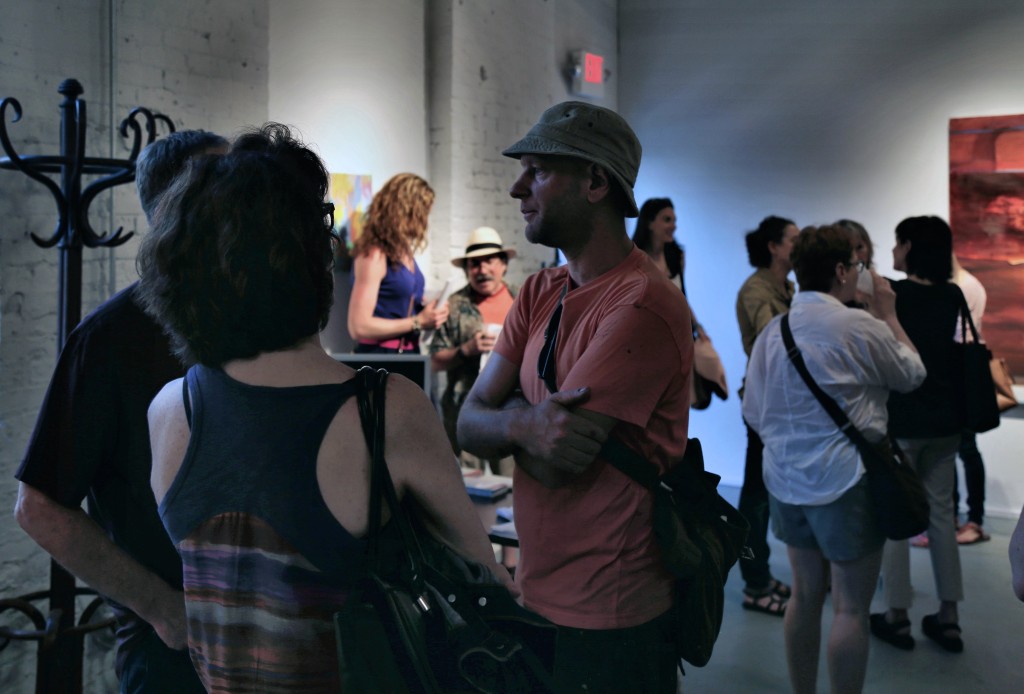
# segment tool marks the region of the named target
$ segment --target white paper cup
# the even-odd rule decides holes
[[[868,295],[873,295],[873,277],[871,271],[866,269],[859,273],[857,281],[857,290]]]

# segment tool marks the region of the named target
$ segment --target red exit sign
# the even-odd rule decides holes
[[[588,52],[584,54],[584,80],[589,83],[595,84],[599,84],[603,83],[603,56],[597,55]]]

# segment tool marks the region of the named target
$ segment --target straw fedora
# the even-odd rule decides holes
[[[504,247],[500,236],[496,230],[490,227],[479,227],[471,231],[464,255],[451,259],[452,265],[460,268],[464,267],[464,262],[469,258],[493,255],[499,253],[505,253],[509,259],[515,257],[516,251],[512,248]]]

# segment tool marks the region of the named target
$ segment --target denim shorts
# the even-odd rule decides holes
[[[825,505],[795,505],[782,502],[770,495],[770,510],[773,532],[777,538],[788,546],[804,549],[818,549],[828,561],[854,561],[880,549],[886,540],[876,521],[865,475],[858,482],[837,499]]]

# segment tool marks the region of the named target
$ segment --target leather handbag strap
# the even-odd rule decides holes
[[[858,450],[870,449],[871,445],[859,430],[852,423],[833,398],[823,391],[810,374],[800,351],[796,345],[789,324],[789,313],[783,315],[781,322],[781,331],[784,344],[787,350],[787,355],[805,383],[842,432],[857,446]]]
[[[408,562],[409,577],[418,584],[422,579],[421,567],[424,560],[423,553],[411,524],[400,502],[384,456],[385,410],[385,396],[388,373],[385,369],[374,370],[367,365],[357,370],[357,400],[362,428],[371,456],[371,472],[368,528],[367,533],[369,569],[379,571],[381,562],[380,538],[382,531],[382,504],[386,502],[391,514],[391,522],[396,523],[405,547],[404,557]]]

